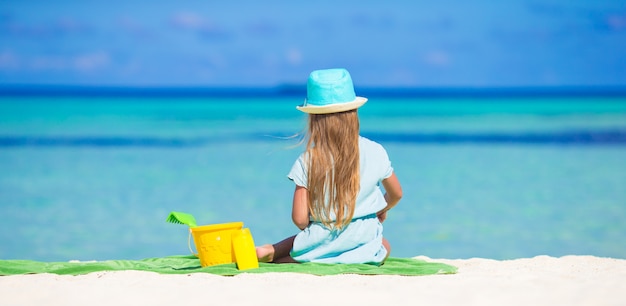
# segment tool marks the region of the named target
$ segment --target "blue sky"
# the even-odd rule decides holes
[[[357,86],[403,87],[620,86],[626,86],[626,1],[589,0],[425,1],[214,1],[210,0],[136,1],[0,0],[0,84],[76,85],[103,86],[147,86],[260,87],[304,83],[310,70],[334,67],[348,68]]]

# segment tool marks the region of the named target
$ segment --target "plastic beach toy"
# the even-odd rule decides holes
[[[187,213],[172,211],[174,212],[171,212],[166,220],[168,223],[183,224],[187,225],[190,227],[196,227],[197,225],[196,221],[193,215]]]
[[[258,268],[259,266],[253,239],[250,230],[247,228],[243,228],[242,230],[232,232],[232,236],[233,250],[235,254],[235,258],[238,270],[244,270],[249,269]]]
[[[248,228],[243,228],[243,222],[235,222],[197,226],[195,218],[191,214],[180,212],[171,212],[166,221],[170,223],[181,224],[185,224],[189,226],[189,233],[188,244],[190,252],[200,259],[201,266],[204,267],[223,264],[236,263],[239,270],[258,268],[258,260],[256,256],[256,251],[251,233]],[[193,251],[191,241],[192,236],[197,253]]]
[[[225,223],[199,226],[191,228],[190,229],[198,254],[195,255],[199,257],[202,268],[203,267],[223,264],[234,263],[235,261],[235,253],[233,252],[232,235],[235,232],[241,230],[243,226],[243,222],[232,222],[230,223]],[[190,251],[195,254],[191,248],[190,244]]]

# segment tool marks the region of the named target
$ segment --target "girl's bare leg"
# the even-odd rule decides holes
[[[272,262],[274,257],[274,249],[272,245],[270,244],[260,246],[256,247],[256,251],[257,257],[259,262]]]
[[[295,235],[283,240],[273,245],[267,244],[256,248],[257,257],[260,262],[289,263],[294,263],[296,262],[289,254],[293,246]]]

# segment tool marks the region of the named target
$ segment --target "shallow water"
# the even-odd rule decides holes
[[[164,222],[171,210],[193,213],[200,224],[240,221],[250,228],[257,244],[273,242],[297,231],[289,218],[293,185],[285,176],[301,149],[291,136],[302,130],[305,117],[294,109],[295,99],[139,98],[0,98],[0,203],[4,218],[0,225],[0,259],[71,260],[137,259],[188,253],[186,227]],[[373,98],[360,110],[362,134],[385,145],[404,189],[404,197],[385,223],[385,235],[392,243],[394,257],[424,255],[435,258],[487,257],[501,259],[547,255],[582,254],[626,258],[626,222],[626,115],[626,102],[619,99],[495,99],[433,100]]]

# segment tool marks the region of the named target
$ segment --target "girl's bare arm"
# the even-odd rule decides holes
[[[387,203],[386,207],[378,213],[378,217],[382,223],[386,218],[387,211],[394,207],[398,203],[402,197],[402,189],[399,181],[394,171],[391,176],[383,180],[382,183],[386,193],[384,196]]]
[[[308,192],[306,188],[301,186],[296,186],[294,193],[293,201],[292,214],[292,219],[295,225],[301,230],[307,227],[309,224],[308,196]]]

